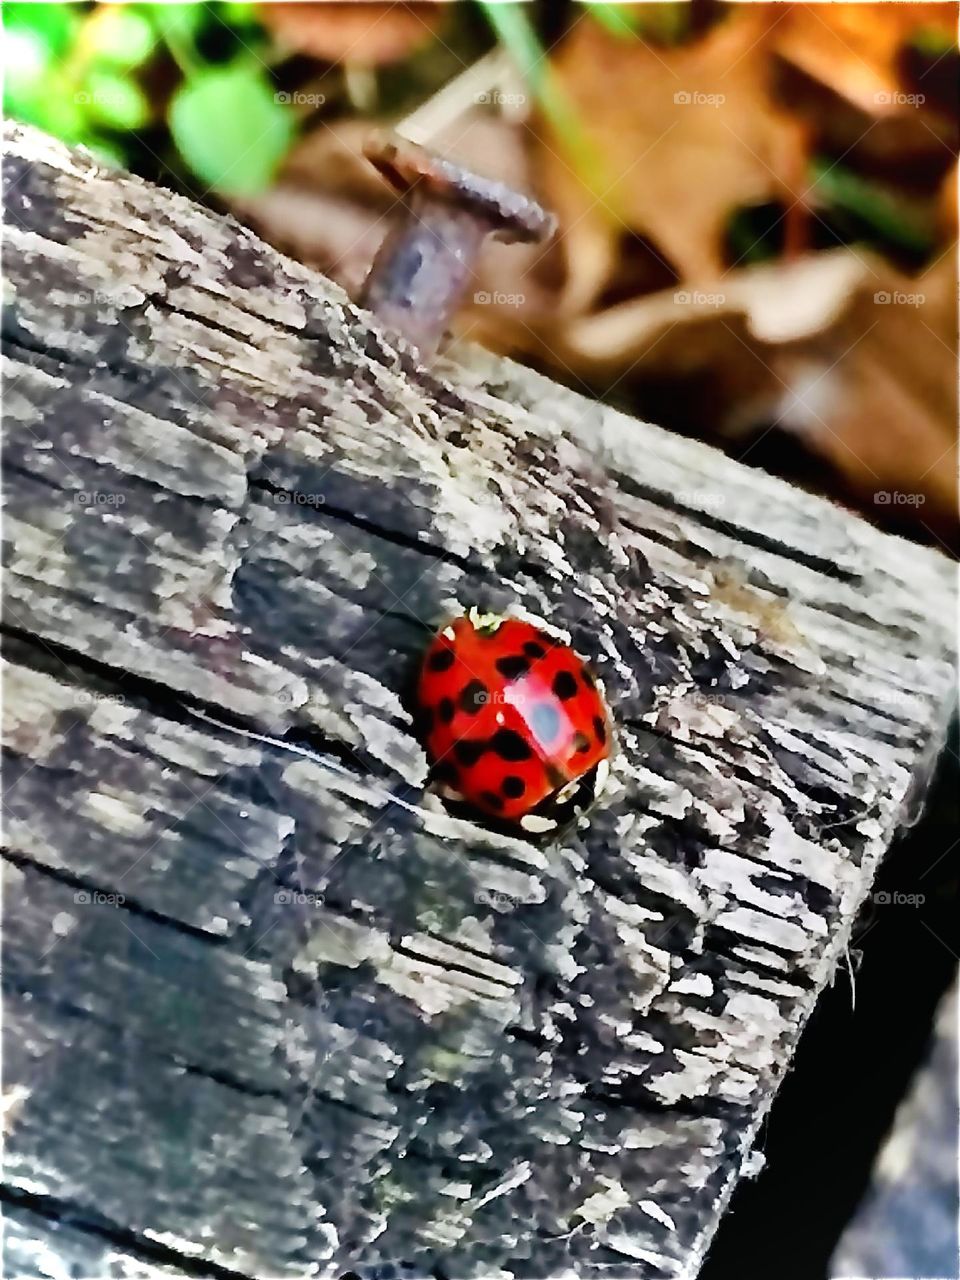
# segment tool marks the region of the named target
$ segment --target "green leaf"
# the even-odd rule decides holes
[[[133,10],[116,6],[102,8],[90,25],[97,60],[119,67],[136,67],[149,58],[158,40],[150,21],[143,15]]]
[[[258,19],[256,9],[256,5],[245,0],[226,0],[217,6],[217,14],[225,24],[237,27],[248,26],[257,23]]]
[[[51,52],[40,34],[28,28],[6,27],[3,34],[2,50],[4,78],[4,101],[11,104],[26,103],[32,99],[44,77],[51,59]]]
[[[32,85],[29,93],[14,95],[9,85],[5,86],[5,107],[13,117],[36,126],[67,142],[81,142],[86,140],[88,131],[84,107],[75,100],[75,95],[64,91],[62,82],[51,72],[43,75]]]
[[[139,129],[147,123],[150,117],[150,108],[147,98],[135,82],[119,74],[93,69],[86,78],[86,89],[76,95],[78,103],[85,106],[91,116],[99,122],[114,129],[127,131]]]
[[[171,35],[190,42],[194,39],[205,19],[205,5],[198,3],[153,3],[145,6],[145,13],[156,25],[158,32],[164,35]]]
[[[14,32],[32,32],[48,51],[50,55],[59,57],[66,53],[72,44],[78,28],[79,21],[75,6],[66,4],[4,3],[3,8],[3,21],[6,39]]]
[[[230,194],[255,194],[269,186],[278,165],[290,146],[294,131],[293,119],[258,69],[245,61],[223,69],[206,69],[180,87],[172,99],[169,111],[169,124],[174,141],[188,167],[209,186]]]

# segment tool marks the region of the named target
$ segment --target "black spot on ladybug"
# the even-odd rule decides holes
[[[485,706],[489,699],[489,692],[486,686],[479,680],[471,680],[462,690],[459,697],[459,703],[462,710],[469,714],[476,714]]]
[[[543,658],[546,654],[547,650],[543,645],[536,641],[526,641],[523,646],[523,651],[529,658],[536,659]]]
[[[434,776],[437,781],[444,783],[452,787],[456,785],[459,779],[459,774],[457,769],[453,762],[445,759],[437,763],[434,768]]]
[[[552,682],[553,693],[562,701],[566,701],[577,695],[577,683],[575,677],[568,671],[559,671]]]
[[[522,677],[529,671],[530,664],[526,657],[510,655],[497,659],[495,665],[499,672],[506,678],[512,680]]]
[[[493,736],[489,744],[492,750],[502,758],[509,761],[521,761],[529,759],[532,754],[530,747],[516,731],[508,729],[499,729]]]
[[[556,706],[549,702],[540,702],[534,704],[528,717],[528,723],[536,738],[542,745],[546,746],[554,742],[559,733],[561,725],[561,716]]]
[[[495,810],[502,810],[504,806],[501,797],[495,793],[490,791],[485,791],[480,793],[479,799],[486,806]]]
[[[435,672],[443,672],[448,670],[454,665],[455,657],[454,651],[452,647],[444,647],[436,650],[431,654],[428,660],[428,664],[429,669]]]
[[[470,767],[476,763],[486,750],[488,745],[485,740],[460,739],[454,746],[454,752],[458,760],[466,767]]]
[[[588,751],[591,745],[588,736],[581,731],[577,731],[574,737],[573,743],[576,753],[584,753]]]
[[[501,789],[505,797],[512,799],[516,799],[523,795],[525,788],[525,784],[522,778],[516,775],[508,775],[503,781]]]
[[[607,737],[606,727],[603,720],[600,716],[595,716],[593,722],[596,735],[598,742],[602,745],[606,743]]]
[[[455,709],[453,701],[448,697],[444,697],[440,701],[437,707],[437,714],[440,721],[445,724],[449,724],[452,720],[455,713]]]

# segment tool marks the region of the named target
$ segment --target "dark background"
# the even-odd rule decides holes
[[[871,1168],[913,1074],[925,1058],[936,1006],[955,973],[960,940],[957,935],[960,767],[956,722],[920,821],[897,840],[884,861],[872,892],[925,894],[922,906],[865,904],[850,947],[855,973],[855,1000],[848,971],[841,966],[831,987],[824,991],[803,1034],[793,1065],[760,1132],[756,1147],[767,1159],[760,1176],[739,1182],[698,1280],[826,1280],[831,1252],[869,1184]]]

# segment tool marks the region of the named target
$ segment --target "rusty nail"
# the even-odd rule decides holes
[[[372,310],[382,324],[406,338],[425,360],[434,354],[471,275],[483,242],[489,234],[503,241],[541,242],[554,233],[557,219],[528,196],[495,181],[481,177],[396,134],[377,134],[364,145],[364,154],[403,198],[404,213],[388,232],[375,257],[360,294],[360,305]]]

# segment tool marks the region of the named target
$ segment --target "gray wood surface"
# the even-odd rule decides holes
[[[79,1274],[304,1276],[623,1277],[693,1277],[819,991],[832,977],[877,864],[895,831],[916,813],[953,701],[953,569],[941,556],[882,534],[838,508],[474,348],[458,348],[427,373],[324,279],[283,258],[235,223],[93,162],[28,129],[8,130],[6,163],[5,1076],[11,1275],[51,1275],[51,1257]],[[514,609],[563,629],[603,675],[619,732],[612,788],[581,828],[541,845],[449,815],[431,792],[405,700],[430,628],[470,604]]]

